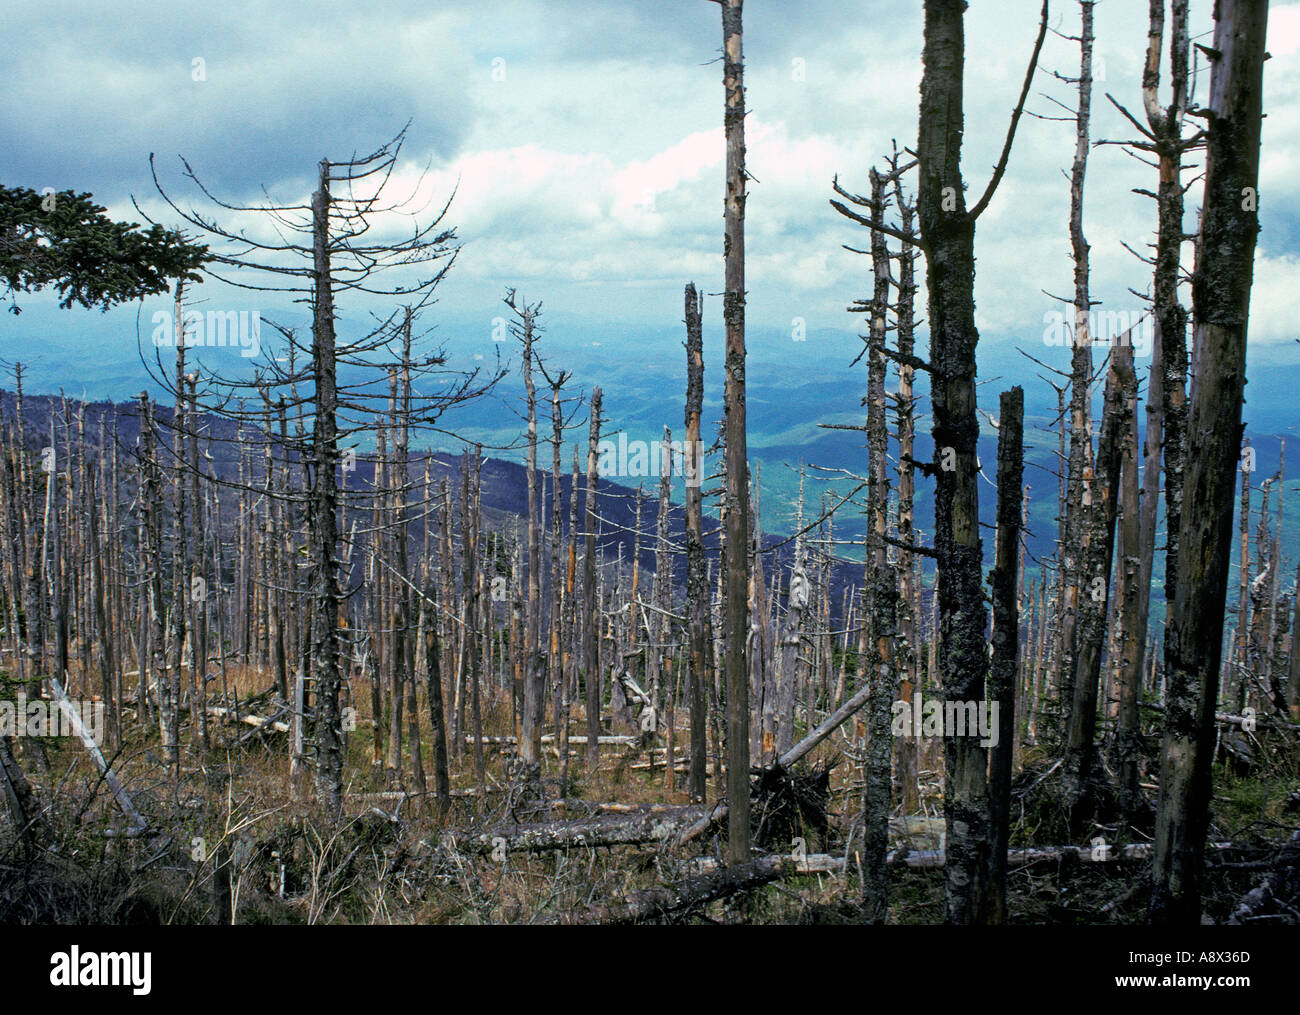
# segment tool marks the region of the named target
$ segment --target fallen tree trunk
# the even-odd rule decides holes
[[[207,714],[220,718],[229,718],[233,722],[236,718],[240,722],[262,729],[267,728],[283,733],[291,732],[289,724],[274,720],[270,717],[263,717],[247,713],[239,714],[230,709],[217,706],[209,706],[206,710]]]
[[[1243,897],[1227,922],[1233,925],[1239,925],[1261,919],[1268,919],[1272,914],[1263,913],[1276,901],[1291,909],[1289,896],[1294,894],[1300,881],[1300,875],[1296,872],[1300,864],[1300,829],[1296,829],[1284,850],[1291,856],[1284,856],[1279,867]]]
[[[628,817],[609,815],[574,821],[546,822],[511,825],[458,836],[454,832],[443,835],[443,843],[449,850],[481,855],[496,852],[540,852],[578,847],[634,845],[667,839],[699,816],[699,807],[681,807],[673,811],[650,812]]]
[[[676,885],[633,893],[626,898],[595,907],[585,912],[562,914],[548,922],[567,923],[626,924],[675,915],[679,916],[706,904],[736,893],[745,892],[794,873],[795,861],[785,856],[765,856],[744,863],[726,866],[684,880]]]
[[[1151,843],[1139,843],[1117,848],[1111,845],[1103,847],[1069,845],[1012,849],[1007,852],[1008,866],[1021,866],[1070,858],[1093,863],[1146,860],[1151,856]],[[788,877],[806,873],[825,874],[845,873],[850,857],[819,853],[775,858],[789,861],[790,867],[781,869],[780,877]],[[887,865],[919,869],[942,868],[945,864],[945,852],[941,850],[923,850],[891,849],[887,855]],[[692,860],[692,869],[699,873],[707,873],[719,870],[716,858],[704,856]],[[1207,849],[1222,851],[1240,848],[1239,844],[1230,842],[1209,843]]]
[[[636,737],[625,735],[602,735],[597,738],[598,746],[625,746],[634,744],[638,741]],[[517,744],[517,738],[512,736],[484,736],[479,738],[479,743],[488,746],[513,746]],[[567,738],[570,745],[585,745],[589,741],[586,735],[572,735]],[[555,734],[546,734],[540,738],[542,743],[554,743],[556,739]],[[468,735],[464,738],[466,744],[472,746],[476,740],[472,735]]]

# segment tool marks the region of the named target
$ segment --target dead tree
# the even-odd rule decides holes
[[[149,698],[149,679],[157,681],[160,731],[163,753],[169,760],[178,738],[178,721],[176,704],[168,686],[164,659],[162,515],[161,484],[155,450],[155,435],[152,404],[146,393],[142,393],[140,421],[140,492],[141,514],[140,546],[145,604],[142,614],[141,698]]]
[[[922,559],[908,548],[917,539],[914,527],[915,470],[913,463],[915,426],[913,386],[915,373],[914,358],[915,249],[914,206],[904,198],[901,173],[896,153],[890,166],[894,182],[894,198],[900,218],[900,232],[904,238],[897,254],[898,264],[897,292],[895,304],[899,387],[896,401],[899,460],[896,534],[900,544],[898,626],[900,637],[898,648],[899,697],[911,706],[913,692],[919,683],[919,652],[920,582],[914,580],[913,571]],[[914,813],[919,806],[916,740],[904,737],[895,743],[897,779],[904,813]]]
[[[1257,207],[1267,0],[1221,0],[1217,7],[1208,108],[1207,163],[1204,202],[1193,290],[1195,363],[1190,428],[1198,440],[1187,449],[1187,486],[1198,510],[1180,514],[1175,596],[1166,626],[1167,711],[1162,751],[1150,919],[1159,924],[1198,924],[1207,829],[1226,592],[1230,563],[1234,486],[1241,445],[1248,314],[1258,225]]]
[[[865,657],[870,693],[867,720],[866,780],[864,797],[865,919],[871,923],[884,923],[888,913],[887,886],[888,819],[891,801],[891,753],[890,722],[897,679],[894,658],[898,593],[896,573],[889,559],[887,537],[889,495],[885,390],[886,360],[884,354],[890,282],[889,253],[885,234],[878,227],[870,233],[874,280],[873,295],[869,305],[868,379],[866,433],[868,452],[868,511],[870,530],[868,541],[869,617],[864,616],[869,636]],[[870,173],[870,216],[877,224],[884,220],[886,208],[886,178],[873,168]]]
[[[979,431],[975,389],[977,332],[974,319],[974,237],[976,220],[989,203],[1003,175],[1046,30],[1048,13],[1045,1],[1035,47],[999,161],[983,195],[972,209],[966,209],[960,158],[963,126],[964,0],[926,0],[918,147],[919,173],[917,208],[928,279],[936,491],[934,550],[937,558],[938,670],[946,701],[982,701],[987,663],[984,639],[986,616],[982,586],[982,547],[979,539],[977,441]],[[945,752],[945,813],[947,828],[947,920],[958,924],[987,922],[991,916],[991,850],[986,799],[987,757],[975,737],[953,738]]]
[[[1070,206],[1069,229],[1074,270],[1074,319],[1070,387],[1066,512],[1064,517],[1060,564],[1062,571],[1061,641],[1064,658],[1073,658],[1081,597],[1085,595],[1085,543],[1089,517],[1095,509],[1087,476],[1093,472],[1090,408],[1093,373],[1091,347],[1090,250],[1083,229],[1084,189],[1090,143],[1089,132],[1092,87],[1093,0],[1081,0],[1080,74],[1073,82],[1077,84],[1076,147],[1070,175]],[[1062,701],[1072,699],[1075,678],[1073,667],[1063,669]]]
[[[591,394],[584,522],[585,541],[584,550],[583,599],[585,607],[584,644],[584,660],[586,689],[586,729],[587,733],[586,758],[588,769],[594,773],[599,757],[601,690],[599,643],[602,619],[596,587],[596,547],[598,468],[602,394],[600,387],[594,387]]]
[[[745,271],[744,226],[746,191],[742,25],[743,0],[718,0],[722,11],[723,75],[725,94],[726,181],[724,250],[725,284],[723,312],[726,334],[725,372],[726,466],[726,581],[727,795],[729,802],[728,862],[741,864],[750,858],[749,798],[749,675],[747,663],[750,512],[748,484],[745,362]]]
[[[1137,599],[1131,637],[1137,646],[1125,657],[1124,683],[1141,680],[1147,638],[1163,452],[1167,526],[1164,600],[1171,603],[1179,583],[1175,563],[1183,483],[1182,459],[1186,428],[1186,312],[1179,300],[1185,187],[1182,181],[1183,156],[1201,143],[1202,132],[1184,137],[1183,128],[1189,101],[1189,55],[1188,0],[1169,0],[1170,22],[1169,59],[1171,102],[1162,108],[1159,96],[1161,58],[1164,46],[1165,14],[1163,0],[1150,0],[1148,39],[1142,85],[1145,127],[1108,93],[1107,97],[1142,135],[1131,147],[1155,155],[1158,166],[1158,188],[1152,196],[1158,205],[1152,294],[1153,338],[1145,407],[1146,415],[1143,450],[1143,470],[1137,538],[1141,549],[1137,579]]]
[[[1150,559],[1142,541],[1142,504],[1140,500],[1138,474],[1139,441],[1136,408],[1138,395],[1136,374],[1130,364],[1124,375],[1124,426],[1120,438],[1122,459],[1117,509],[1116,588],[1118,598],[1116,616],[1116,652],[1111,661],[1112,678],[1118,698],[1116,728],[1111,756],[1118,774],[1118,786],[1121,821],[1119,835],[1122,841],[1140,805],[1139,770],[1142,743],[1138,710],[1142,685],[1142,661],[1147,622],[1140,602],[1145,593],[1140,584],[1144,558]]]
[[[447,209],[399,241],[370,239],[373,217],[406,206],[386,204],[382,191],[397,162],[404,135],[400,134],[370,155],[342,162],[321,161],[311,204],[249,208],[223,203],[206,190],[187,164],[184,173],[217,207],[231,213],[259,212],[274,219],[289,235],[279,243],[261,243],[177,205],[154,177],[167,206],[191,225],[222,242],[226,248],[213,262],[224,267],[271,273],[275,283],[253,287],[294,293],[312,306],[311,338],[304,344],[291,329],[270,322],[287,344],[289,357],[265,356],[252,377],[225,377],[205,368],[212,410],[243,422],[246,413],[228,407],[233,393],[262,386],[288,388],[297,412],[297,428],[283,452],[299,461],[300,482],[285,494],[289,504],[306,509],[310,582],[297,598],[306,607],[295,611],[305,628],[296,637],[305,681],[310,680],[314,716],[313,743],[318,797],[333,814],[341,811],[343,787],[343,736],[340,698],[346,637],[342,564],[351,550],[344,526],[348,505],[340,483],[341,442],[373,426],[382,396],[368,389],[369,381],[339,383],[340,368],[387,372],[381,356],[401,334],[400,312],[395,312],[364,336],[338,343],[335,333],[334,290],[416,298],[409,305],[413,315],[431,302],[433,291],[455,261],[455,231],[441,226]],[[502,374],[498,369],[480,386],[477,369],[459,373],[439,370],[446,357],[430,356],[411,366],[416,376],[451,374],[448,383],[426,385],[407,425],[430,430],[444,411],[489,389]],[[409,273],[403,282],[384,284],[382,273],[398,267]],[[250,527],[242,529],[242,562],[250,557]],[[254,496],[265,492],[245,480],[240,488]],[[358,196],[352,186],[361,180],[367,196]],[[309,260],[309,265],[278,263],[285,259]],[[247,652],[249,637],[242,636],[242,650]]]
[[[991,577],[993,614],[992,649],[988,691],[989,701],[998,703],[997,739],[991,750],[989,798],[993,860],[990,922],[1007,923],[1007,853],[1011,792],[1012,760],[1016,733],[1015,720],[1017,677],[1020,660],[1020,614],[1016,579],[1022,527],[1020,504],[1023,487],[1023,389],[1016,385],[1000,397],[997,484],[998,491],[995,563]]]
[[[537,402],[533,368],[536,322],[541,303],[530,305],[518,298],[514,290],[509,290],[505,301],[515,315],[514,330],[522,349],[522,374],[526,390],[527,421],[527,596],[525,606],[523,648],[523,705],[521,717],[520,761],[536,770],[535,775],[540,776],[540,742],[543,722],[545,670],[542,665],[541,648],[540,598],[541,592],[540,523],[538,514],[537,433]]]
[[[692,282],[685,287],[687,382],[685,414],[686,442],[684,463],[686,516],[687,598],[690,674],[691,761],[689,795],[693,802],[704,801],[707,791],[707,750],[706,717],[708,705],[708,658],[707,625],[708,591],[703,537],[701,416],[703,403],[703,379],[702,298]]]
[[[1091,798],[1089,784],[1095,776],[1095,733],[1101,665],[1110,592],[1118,495],[1124,436],[1129,426],[1126,392],[1137,385],[1133,374],[1133,351],[1126,334],[1112,351],[1105,391],[1103,417],[1094,477],[1089,479],[1091,513],[1085,519],[1087,530],[1082,542],[1081,575],[1087,580],[1081,590],[1076,645],[1073,657],[1072,699],[1066,748],[1065,781],[1067,801],[1072,808]]]

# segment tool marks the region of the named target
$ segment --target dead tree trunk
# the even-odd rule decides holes
[[[1126,391],[1137,384],[1133,378],[1133,351],[1131,345],[1121,343],[1112,350],[1104,398],[1104,406],[1095,477],[1089,480],[1091,512],[1086,519],[1087,529],[1083,541],[1081,600],[1073,665],[1073,695],[1066,752],[1065,779],[1067,799],[1073,807],[1091,797],[1088,786],[1095,773],[1096,751],[1094,742],[1101,666],[1110,591],[1119,481],[1123,450],[1123,437],[1128,427]]]
[[[911,239],[905,239],[897,256],[899,262],[896,310],[897,345],[900,359],[898,366],[897,425],[899,452],[897,516],[896,533],[904,548],[915,541],[914,516],[915,482],[913,460],[915,431],[913,385],[915,369],[911,362],[914,352],[915,250]],[[913,693],[919,682],[918,633],[920,583],[914,581],[913,572],[918,560],[909,549],[903,548],[899,555],[899,596],[898,625],[900,636],[898,651],[899,697],[911,707]],[[904,737],[895,741],[896,769],[904,813],[913,813],[919,808],[918,763],[915,739]],[[895,198],[900,218],[900,231],[904,238],[914,237],[914,207],[904,199],[899,168],[896,161],[893,166]]]
[[[984,639],[986,616],[982,586],[982,546],[979,535],[977,441],[979,430],[975,391],[977,331],[974,318],[974,237],[976,220],[991,199],[1002,176],[1047,26],[1047,7],[1044,3],[1038,38],[1003,151],[986,191],[974,208],[966,210],[960,159],[963,126],[964,0],[926,0],[918,148],[920,174],[917,203],[921,240],[927,261],[930,310],[933,429],[936,463],[935,553],[937,558],[938,666],[945,702],[982,701],[987,663]],[[986,797],[987,757],[977,738],[955,737],[945,751],[945,813],[947,828],[947,910],[950,923],[987,923],[992,902],[990,891],[991,854]]]
[[[591,395],[584,526],[585,533],[584,556],[583,597],[586,614],[584,637],[584,659],[586,686],[586,728],[588,737],[586,756],[588,770],[594,773],[599,758],[598,741],[600,730],[601,689],[599,645],[600,630],[603,620],[596,590],[596,518],[598,475],[597,465],[598,459],[602,393],[600,387],[594,387]]]
[[[1178,585],[1166,629],[1167,709],[1163,743],[1150,918],[1158,924],[1194,924],[1199,921],[1203,855],[1207,830],[1226,591],[1230,565],[1235,477],[1241,444],[1248,314],[1258,225],[1257,206],[1267,0],[1220,0],[1217,9],[1208,110],[1209,120],[1204,206],[1193,287],[1195,368],[1190,432],[1198,435],[1187,459],[1187,486],[1198,510],[1181,516],[1177,564]]]
[[[539,307],[516,299],[512,289],[507,296],[506,302],[518,317],[517,335],[522,347],[522,374],[525,386],[527,409],[527,577],[523,645],[523,705],[521,717],[520,759],[527,766],[540,766],[540,743],[544,702],[544,671],[540,662],[540,544],[537,496],[538,488],[537,465],[537,402],[533,371],[534,359],[535,321]]]
[[[1112,661],[1112,672],[1118,698],[1115,736],[1112,756],[1117,773],[1121,819],[1119,835],[1125,842],[1129,825],[1140,803],[1139,770],[1142,743],[1138,710],[1142,681],[1142,662],[1146,630],[1146,620],[1141,601],[1144,591],[1140,584],[1144,557],[1149,560],[1142,540],[1143,506],[1139,498],[1138,464],[1137,379],[1131,368],[1124,374],[1126,389],[1122,394],[1125,404],[1117,527],[1118,540],[1116,560],[1118,568],[1117,655]]]
[[[864,802],[864,920],[869,923],[885,923],[888,912],[887,885],[888,820],[891,802],[891,713],[897,681],[894,660],[898,590],[896,576],[888,555],[887,534],[889,503],[885,390],[886,360],[884,354],[890,282],[889,257],[886,236],[879,228],[871,230],[871,252],[874,276],[868,342],[868,379],[866,433],[868,450],[869,580],[871,584],[869,625],[870,633],[866,663],[870,694],[867,721],[868,737]],[[872,221],[882,222],[886,211],[885,178],[873,168],[870,173]]]
[[[685,411],[686,443],[684,463],[686,516],[687,591],[687,611],[689,638],[690,682],[691,760],[689,795],[693,802],[704,801],[707,791],[707,757],[708,657],[707,624],[708,594],[705,555],[703,540],[701,419],[703,400],[702,298],[693,283],[685,288],[685,307],[687,370],[687,386]]]
[[[990,921],[1001,924],[1007,922],[1007,864],[1012,764],[1015,735],[1015,715],[1020,629],[1017,575],[1022,523],[1020,501],[1023,488],[1023,389],[1017,385],[1001,395],[997,479],[998,494],[995,563],[991,577],[993,612],[992,649],[988,696],[998,706],[996,739],[991,746],[989,799],[993,860]]]
[[[330,162],[322,159],[319,169],[319,188],[312,198],[314,253],[313,288],[313,363],[315,384],[313,434],[311,517],[312,596],[314,608],[312,667],[316,713],[314,735],[316,751],[316,787],[318,797],[331,813],[341,812],[343,788],[343,757],[339,703],[340,690],[337,551],[338,538],[337,399],[335,340],[329,228],[330,188]]]
[[[742,30],[742,0],[719,0],[722,12],[723,74],[725,92],[726,182],[724,251],[725,261],[724,319],[726,334],[725,374],[726,466],[726,543],[727,593],[726,597],[727,793],[730,804],[727,854],[730,864],[749,861],[750,843],[749,810],[749,699],[747,658],[750,512],[749,506],[746,425],[745,271],[744,226],[746,191]]]
[[[1093,0],[1080,0],[1081,16],[1080,52],[1081,56],[1076,115],[1076,147],[1071,173],[1069,228],[1074,269],[1074,316],[1067,479],[1067,496],[1061,560],[1063,586],[1062,635],[1063,658],[1074,658],[1080,603],[1091,577],[1085,575],[1086,536],[1090,515],[1098,508],[1091,500],[1091,487],[1086,476],[1093,471],[1090,409],[1092,374],[1089,246],[1083,230],[1084,188],[1089,148],[1089,130],[1092,87]],[[1065,668],[1062,703],[1073,698],[1075,669]]]

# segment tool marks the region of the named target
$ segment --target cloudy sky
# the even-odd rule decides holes
[[[465,246],[441,293],[440,313],[487,331],[507,284],[545,302],[553,322],[617,340],[618,325],[679,327],[682,283],[694,279],[708,292],[720,290],[723,162],[719,7],[704,0],[505,0],[501,2],[386,2],[95,4],[8,0],[0,57],[0,164],[5,184],[90,191],[116,215],[136,219],[130,200],[173,223],[153,192],[147,157],[156,152],[164,181],[184,203],[204,207],[178,173],[182,154],[214,192],[231,201],[305,201],[317,161],[371,150],[412,121],[393,193],[414,188],[425,166],[424,195],[442,198],[459,185],[449,216]],[[844,306],[868,291],[868,264],[840,244],[865,245],[862,232],[828,207],[832,176],[859,192],[893,140],[914,144],[921,50],[920,2],[750,0],[745,10],[750,190],[747,227],[750,322],[756,327],[856,328]],[[1073,149],[1072,124],[1026,118],[1000,193],[980,222],[977,238],[979,324],[987,342],[1034,342],[1055,304],[1041,291],[1070,292],[1067,170]],[[1300,287],[1300,199],[1291,181],[1300,140],[1300,4],[1272,4],[1261,188],[1261,235],[1251,330],[1254,349],[1295,362],[1294,294]],[[974,0],[967,14],[966,178],[973,195],[981,193],[1004,136],[1036,29],[1038,0]],[[1093,248],[1094,296],[1112,310],[1138,307],[1128,288],[1147,291],[1150,272],[1122,248],[1149,240],[1155,208],[1130,188],[1152,185],[1152,171],[1113,146],[1093,151],[1088,180],[1086,230]],[[1098,6],[1094,138],[1129,138],[1131,130],[1102,94],[1107,91],[1139,112],[1146,5],[1132,0],[1104,0]],[[1030,108],[1045,115],[1061,113],[1044,93],[1069,102],[1070,90],[1045,71],[1077,71],[1077,45],[1049,35]],[[1053,0],[1052,24],[1067,33],[1077,28],[1078,4]],[[22,339],[43,318],[5,318],[4,336]],[[1210,3],[1193,3],[1195,32],[1210,33]],[[54,297],[30,296],[22,306],[41,308]],[[100,316],[72,310],[68,326]]]

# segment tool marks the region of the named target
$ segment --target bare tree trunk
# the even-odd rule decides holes
[[[527,402],[527,578],[523,644],[523,702],[519,748],[521,761],[528,766],[539,767],[544,703],[544,673],[540,659],[540,547],[539,538],[537,452],[537,403],[533,372],[535,319],[538,307],[516,300],[513,290],[508,293],[506,301],[520,319],[518,335],[522,348],[522,370]]]
[[[1149,544],[1143,544],[1143,503],[1139,497],[1138,464],[1137,380],[1134,371],[1125,374],[1125,427],[1122,436],[1122,461],[1119,492],[1117,565],[1120,570],[1118,577],[1117,650],[1112,666],[1118,698],[1113,758],[1117,771],[1121,820],[1118,836],[1126,842],[1129,827],[1141,800],[1139,786],[1139,766],[1142,744],[1138,709],[1141,692],[1146,621],[1144,599],[1148,591],[1141,587],[1141,577],[1150,560]]]
[[[1089,246],[1083,231],[1083,199],[1089,147],[1089,127],[1092,86],[1093,0],[1080,0],[1082,26],[1079,40],[1081,57],[1076,116],[1076,148],[1071,173],[1069,229],[1074,267],[1074,317],[1070,409],[1067,509],[1063,521],[1062,557],[1063,601],[1061,642],[1065,658],[1074,659],[1080,601],[1092,576],[1085,575],[1086,535],[1091,514],[1096,510],[1088,477],[1092,470],[1090,399],[1092,376]],[[1064,667],[1063,704],[1073,698],[1076,670],[1072,667]]]
[[[685,288],[685,320],[687,331],[687,385],[685,414],[686,444],[684,467],[686,487],[687,614],[689,627],[691,754],[689,793],[692,802],[704,801],[707,791],[707,733],[706,729],[709,685],[707,627],[708,592],[703,534],[702,486],[703,474],[701,424],[703,386],[702,298],[693,283]]]
[[[164,649],[161,532],[162,497],[155,448],[152,406],[146,394],[141,395],[141,460],[142,478],[140,496],[142,511],[142,553],[147,604],[143,658],[148,664],[141,670],[142,696],[147,697],[150,677],[157,682],[160,727],[164,756],[170,761],[174,749],[176,728],[175,703],[166,684]]]
[[[746,192],[742,31],[742,0],[722,0],[723,74],[726,97],[724,121],[726,141],[725,266],[724,322],[726,331],[725,404],[726,434],[726,646],[727,732],[728,862],[741,863],[750,859],[749,794],[749,706],[747,657],[750,513],[749,509],[745,393],[745,277],[744,224]]]
[[[1123,450],[1123,437],[1129,426],[1126,391],[1137,386],[1133,374],[1133,346],[1123,344],[1113,347],[1106,385],[1102,427],[1097,458],[1097,475],[1089,480],[1091,490],[1091,512],[1086,519],[1087,530],[1083,542],[1081,604],[1074,657],[1073,700],[1070,713],[1065,768],[1066,797],[1072,807],[1091,799],[1089,785],[1096,773],[1095,733],[1101,661],[1110,591],[1119,481]]]
[[[800,661],[804,638],[804,616],[807,609],[810,589],[807,573],[807,548],[803,528],[804,476],[801,468],[799,502],[796,526],[797,534],[793,564],[788,585],[787,608],[780,640],[779,672],[780,676],[777,737],[777,752],[784,753],[793,746],[794,718],[798,683],[801,670]]]
[[[990,815],[992,847],[991,923],[1007,923],[1007,853],[1011,792],[1012,758],[1014,752],[1016,687],[1019,662],[1019,598],[1015,584],[1020,546],[1022,521],[1020,502],[1023,486],[1023,389],[1016,385],[1001,395],[997,476],[998,491],[995,563],[991,579],[993,606],[992,656],[987,697],[998,705],[997,738],[990,751]]]
[[[173,503],[172,526],[172,661],[169,668],[168,691],[175,726],[169,731],[165,749],[167,763],[175,776],[179,776],[179,712],[182,690],[182,673],[188,616],[193,608],[193,592],[188,583],[186,519],[185,448],[185,340],[183,328],[183,281],[177,283],[175,293],[175,316],[177,324],[174,388],[175,401],[172,422],[172,487]],[[191,690],[194,684],[194,660],[191,659]],[[66,679],[66,674],[60,673],[60,679]]]
[[[1292,718],[1300,719],[1300,564],[1297,568],[1296,591],[1294,598],[1294,613],[1291,624],[1289,658],[1289,689]]]
[[[594,774],[598,761],[600,724],[601,692],[599,641],[602,618],[596,587],[596,517],[598,474],[597,468],[602,396],[600,387],[594,387],[591,394],[590,421],[586,481],[584,565],[583,596],[586,611],[584,660],[586,685],[586,717],[587,743],[586,759],[589,772]]]
[[[563,377],[552,381],[552,450],[551,499],[549,639],[548,666],[554,724],[557,744],[562,752],[568,752],[568,730],[564,710],[564,668],[562,664],[562,599],[563,579],[561,571],[562,509],[561,459],[563,435],[563,416],[560,395]],[[562,783],[561,796],[567,795],[567,787]],[[570,494],[576,496],[576,488]]]
[[[885,923],[888,913],[887,882],[888,820],[891,807],[891,713],[897,682],[894,654],[898,592],[896,575],[888,557],[887,534],[889,503],[885,390],[886,361],[884,355],[890,276],[888,247],[884,232],[873,228],[871,238],[874,283],[870,311],[866,434],[868,449],[868,510],[871,535],[868,540],[868,577],[870,584],[870,614],[864,618],[871,632],[865,661],[870,691],[867,725],[868,737],[864,802],[864,920],[869,923]],[[882,222],[886,211],[885,178],[873,168],[870,173],[872,220]]]
[[[899,263],[896,312],[899,387],[897,399],[899,458],[898,472],[897,533],[900,544],[909,545],[916,539],[914,524],[914,501],[915,485],[913,461],[915,428],[913,386],[915,369],[909,361],[914,354],[915,255],[913,244],[905,241],[897,255]],[[914,581],[913,572],[917,562],[910,550],[903,549],[898,557],[900,574],[898,624],[901,638],[898,651],[899,697],[911,707],[913,693],[919,682],[918,631],[920,582]],[[904,814],[914,813],[919,809],[918,762],[915,738],[903,737],[895,741],[896,771]],[[895,198],[900,217],[900,232],[908,238],[914,235],[914,206],[904,199],[899,168],[893,165]]]
[[[960,161],[964,43],[962,0],[926,0],[924,62],[918,150],[920,165],[918,211],[923,245],[927,258],[931,337],[933,428],[936,461],[935,550],[937,555],[938,675],[946,701],[983,700],[986,614],[982,589],[982,550],[978,527],[977,421],[975,384],[974,261],[974,221],[966,212]],[[948,922],[983,923],[989,919],[990,845],[988,831],[985,752],[973,738],[954,738],[945,745],[945,796]]]
[[[1207,829],[1225,602],[1231,554],[1232,507],[1242,431],[1241,416],[1245,378],[1247,325],[1258,223],[1257,203],[1267,0],[1219,0],[1208,105],[1209,121],[1204,205],[1193,290],[1195,367],[1190,432],[1198,435],[1187,459],[1187,484],[1198,510],[1180,517],[1177,564],[1178,584],[1166,630],[1168,700],[1161,766],[1150,918],[1157,924],[1199,923],[1204,846]]]
[[[479,622],[478,531],[478,476],[481,465],[481,445],[476,445],[472,460],[467,450],[462,460],[462,556],[464,639],[462,651],[463,667],[461,696],[463,701],[467,691],[471,698],[471,716],[475,771],[481,790],[485,781],[485,765],[482,744],[482,730],[479,694],[481,664],[478,626]],[[471,478],[471,462],[474,474]]]
[[[973,209],[966,210],[960,159],[963,126],[964,0],[926,0],[918,148],[920,174],[917,205],[922,243],[927,261],[930,310],[933,428],[936,462],[935,551],[937,560],[938,666],[945,702],[982,701],[987,663],[984,636],[987,618],[982,587],[982,546],[979,534],[977,444],[979,431],[975,388],[977,331],[974,318],[974,237],[976,220],[991,199],[1005,168],[1020,113],[1034,73],[1048,19],[1045,2],[1034,52],[999,163],[983,196]],[[945,749],[946,889],[948,921],[960,924],[987,922],[991,915],[991,848],[987,809],[987,756],[975,737],[954,737]]]
[[[343,789],[343,758],[339,704],[340,691],[337,552],[338,536],[337,501],[337,401],[334,315],[329,238],[330,162],[321,160],[318,190],[313,196],[314,273],[313,365],[315,386],[313,432],[313,486],[311,494],[311,549],[314,582],[312,592],[314,611],[312,666],[316,712],[314,735],[316,750],[316,786],[318,799],[334,814],[341,813]]]

